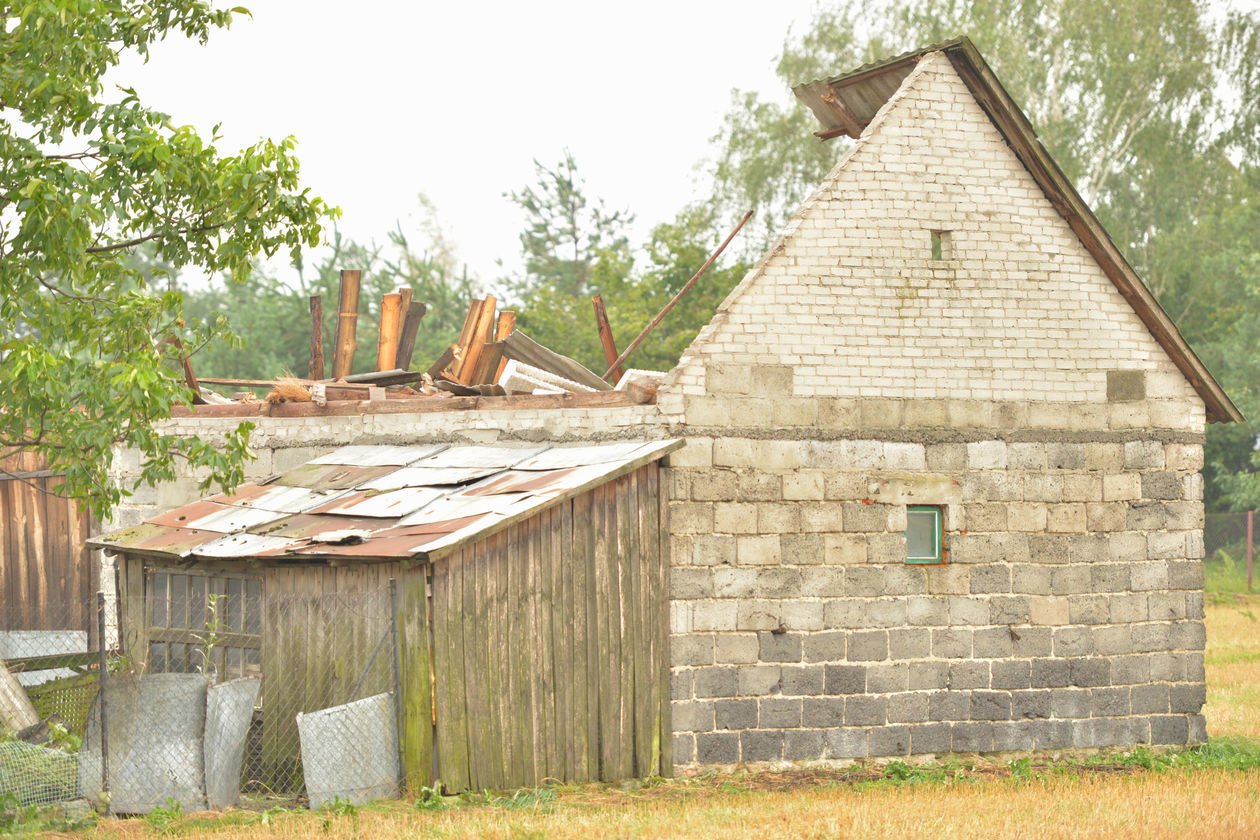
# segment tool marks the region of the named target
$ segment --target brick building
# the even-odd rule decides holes
[[[699,335],[664,382],[655,405],[517,399],[485,398],[410,414],[389,405],[292,409],[289,416],[256,416],[254,478],[282,471],[343,443],[550,442],[683,436],[688,444],[669,458],[673,763],[680,765],[1193,742],[1204,740],[1202,444],[1205,423],[1242,419],[1036,139],[1033,130],[968,41],[959,40],[796,89],[823,122],[822,138],[846,133],[857,141]],[[117,526],[194,498],[195,479],[187,477],[119,510]],[[236,427],[235,407],[205,407],[170,422],[169,430],[211,435]],[[124,481],[138,466],[124,454],[116,469]]]

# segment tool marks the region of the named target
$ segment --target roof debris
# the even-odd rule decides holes
[[[88,540],[89,546],[177,561],[190,558],[339,561],[434,559],[528,516],[659,459],[682,445],[681,439],[658,441],[623,441],[568,447],[442,446],[346,446],[322,456],[287,473],[163,513],[138,526]]]

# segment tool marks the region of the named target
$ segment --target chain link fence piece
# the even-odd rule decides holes
[[[319,711],[296,715],[310,808],[317,809],[328,803],[344,801],[357,805],[378,798],[397,796],[399,776],[397,729],[392,691]]]

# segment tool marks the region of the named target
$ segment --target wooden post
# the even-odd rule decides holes
[[[361,270],[341,270],[340,281],[336,342],[331,375],[334,380],[341,378],[351,373],[356,349],[356,338],[358,305],[361,275]]]
[[[617,362],[619,354],[616,347],[615,341],[607,315],[602,295],[596,295],[592,299],[598,333],[607,362],[610,366],[611,383],[615,385],[623,376],[622,368]]]
[[[317,294],[309,297],[311,328],[308,378],[314,380],[320,380],[324,378],[324,355],[322,321],[322,295]]]
[[[105,600],[104,592],[98,590],[96,594],[97,612],[97,622],[99,661],[98,687],[101,760],[101,793],[109,793],[109,776],[108,772],[109,752],[107,708],[108,651],[106,639]],[[121,637],[121,624],[119,627]]]
[[[1246,556],[1247,590],[1250,594],[1252,590],[1253,576],[1253,544],[1254,522],[1254,511],[1248,511],[1247,516],[1247,541]]]
[[[505,310],[499,314],[495,335],[496,343],[504,340],[515,328],[516,318],[515,311]],[[508,360],[500,354],[500,359],[494,374],[493,382],[498,384]]]
[[[382,371],[394,369],[398,346],[399,336],[399,318],[401,303],[401,297],[399,293],[390,293],[383,296],[381,305],[377,360],[375,370]]]
[[[194,404],[205,404],[205,400],[201,393],[199,383],[195,375],[190,361],[179,336],[174,334],[171,339],[179,355],[185,383],[192,390],[192,400]]]
[[[400,331],[398,350],[395,363],[398,368],[405,370],[410,370],[410,366],[420,323],[427,311],[427,305],[422,302],[411,302],[405,309],[403,324]]]

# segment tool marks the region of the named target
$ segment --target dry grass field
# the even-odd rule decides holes
[[[197,838],[564,838],[821,838],[1006,838],[1139,840],[1260,837],[1260,598],[1218,596],[1209,604],[1207,662],[1209,747],[1169,759],[1144,752],[1083,762],[1053,762],[1030,759],[1008,764],[954,763],[915,769],[902,764],[853,770],[723,775],[661,781],[628,789],[606,786],[543,789],[446,801],[421,798],[313,813],[301,811],[233,812],[226,814],[154,814],[145,819],[105,820],[73,836],[118,840],[170,836]]]

